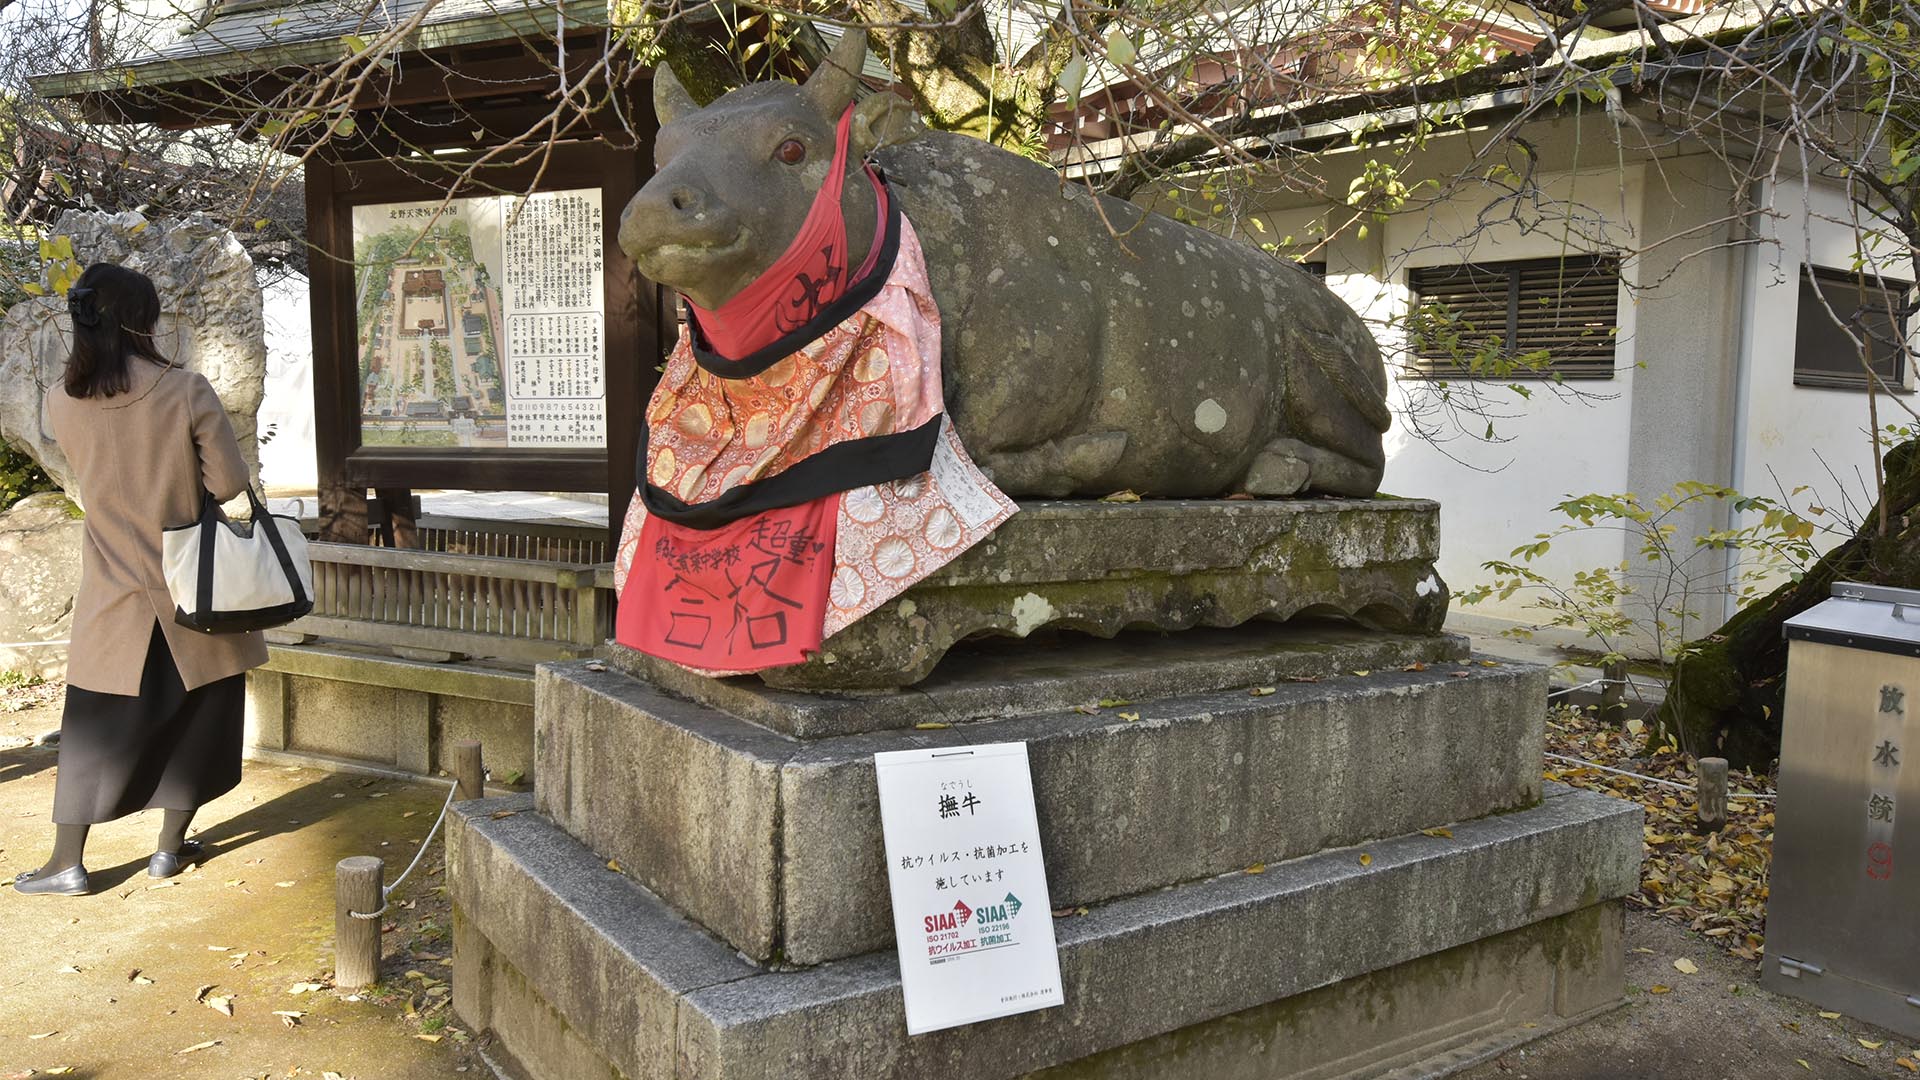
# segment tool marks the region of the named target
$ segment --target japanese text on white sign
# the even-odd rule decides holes
[[[604,266],[604,225],[600,190],[584,189],[418,203],[357,206],[353,209],[363,445],[598,448],[606,446]]]
[[[918,1034],[1063,1004],[1061,980],[1025,743],[877,753],[875,759],[908,1031]]]

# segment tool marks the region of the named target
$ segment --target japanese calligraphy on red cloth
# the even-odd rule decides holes
[[[820,648],[840,496],[833,495],[797,506],[754,515],[715,530],[690,529],[653,518],[642,529],[646,553],[629,577],[641,602],[621,606],[618,629],[620,641],[650,654],[700,667],[756,668],[798,663]]]
[[[944,415],[939,320],[916,235],[904,217],[895,216],[892,239],[898,246],[881,286],[848,317],[806,334],[798,347],[753,374],[722,376],[731,360],[710,361],[685,333],[669,359],[647,411],[642,489],[629,510],[614,568],[622,605],[616,634],[621,643],[711,674],[731,674],[798,662],[834,633],[891,600],[989,535],[1017,509],[975,466]],[[877,460],[904,460],[913,454],[911,469],[884,481],[845,486],[792,503],[792,493],[809,494],[842,478],[873,474]],[[722,649],[674,645],[698,638],[693,568],[704,588],[721,595],[703,641],[729,643]],[[766,540],[782,527],[785,536],[806,535],[801,552],[784,548],[776,568]],[[804,559],[812,545],[822,545],[819,560]],[[765,504],[749,517],[734,511]]]

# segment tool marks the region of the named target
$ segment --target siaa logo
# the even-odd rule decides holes
[[[924,916],[925,932],[932,933],[943,931],[956,930],[965,926],[973,915],[973,910],[963,902],[957,901],[953,909],[949,912]]]
[[[985,904],[978,907],[976,911],[978,923],[983,925],[989,923],[1008,923],[1016,916],[1023,905],[1010,891],[1002,902]]]

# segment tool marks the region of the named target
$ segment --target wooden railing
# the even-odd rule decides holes
[[[314,570],[314,612],[275,635],[278,640],[315,636],[388,647],[403,656],[441,660],[472,656],[524,661],[563,659],[590,654],[611,634],[607,568],[585,562],[566,562],[314,542],[309,546]]]
[[[423,515],[416,523],[418,549],[422,551],[579,564],[607,563],[612,557],[606,529],[598,526],[537,523],[432,515]],[[384,542],[377,529],[370,536],[370,543],[378,544]]]

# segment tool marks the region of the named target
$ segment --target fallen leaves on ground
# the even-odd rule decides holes
[[[1672,966],[1681,973],[1690,975],[1697,974],[1699,970],[1697,965],[1691,960],[1686,958],[1681,958],[1673,961]]]
[[[1739,798],[1738,794],[1770,791],[1770,787],[1750,772],[1730,770],[1727,828],[1704,836],[1694,830],[1696,812],[1692,794],[1567,762],[1548,759],[1545,778],[1639,802],[1646,811],[1641,888],[1628,902],[1703,934],[1744,960],[1757,961],[1764,951],[1764,927],[1774,818],[1771,801]],[[1688,757],[1670,745],[1645,753],[1647,741],[1640,720],[1621,725],[1569,706],[1552,709],[1547,722],[1547,751],[1684,785],[1691,790],[1695,778]]]
[[[186,1055],[212,1048],[221,1044],[221,1040],[215,1039],[192,1045],[176,1052],[176,1055]]]

